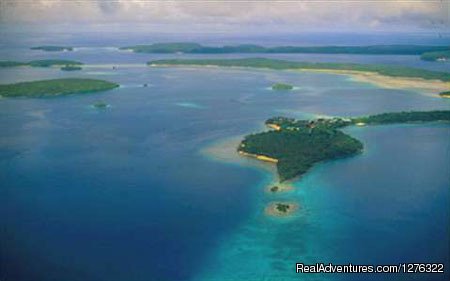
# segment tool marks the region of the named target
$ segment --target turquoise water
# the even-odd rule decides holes
[[[83,77],[107,79],[120,83],[121,87],[107,92],[46,99],[0,99],[0,196],[1,230],[0,271],[5,280],[313,280],[405,280],[403,275],[298,275],[294,273],[295,262],[313,263],[317,262],[386,264],[404,262],[442,262],[449,269],[449,214],[450,126],[446,124],[403,125],[350,128],[345,130],[365,143],[365,153],[352,158],[320,164],[295,183],[293,191],[281,194],[267,194],[264,190],[272,176],[262,169],[223,162],[203,155],[203,149],[225,138],[259,131],[264,120],[275,115],[286,115],[299,118],[320,115],[348,116],[405,110],[450,109],[450,101],[407,90],[390,90],[352,81],[344,76],[319,73],[305,73],[252,70],[181,68],[147,68],[143,66],[127,66],[127,56],[110,50],[107,57],[87,55],[87,61],[100,64],[112,59],[117,71],[108,66],[90,66],[78,73],[61,72],[57,69],[26,68],[0,69],[0,83],[60,77]],[[293,217],[285,219],[270,218],[264,215],[264,208],[270,201],[283,199],[298,202],[301,208]],[[281,93],[267,90],[270,85],[280,80],[300,87],[294,91]],[[97,110],[89,106],[100,99],[112,106],[104,110]],[[426,280],[447,280],[447,275],[426,276]],[[407,275],[408,280],[423,280],[424,275]],[[81,50],[76,56],[84,58]]]

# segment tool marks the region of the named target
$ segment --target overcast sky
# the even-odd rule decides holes
[[[60,24],[83,23],[95,24],[116,23],[136,23],[152,25],[160,29],[165,27],[170,33],[179,29],[190,29],[198,31],[206,31],[210,29],[219,29],[223,30],[240,28],[244,30],[281,30],[285,31],[322,30],[366,30],[406,31],[425,30],[449,30],[449,0],[411,0],[407,1],[391,0],[356,0],[262,1],[164,1],[142,0],[0,0],[0,23],[56,23]]]

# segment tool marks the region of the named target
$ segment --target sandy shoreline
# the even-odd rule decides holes
[[[262,169],[266,171],[270,174],[272,179],[265,189],[268,193],[279,193],[293,190],[293,186],[289,180],[280,184],[276,167],[276,162],[267,160],[260,157],[243,155],[237,152],[237,149],[240,143],[244,139],[244,135],[236,136],[218,141],[208,146],[201,151],[202,154],[210,158],[224,163],[235,164]],[[279,187],[276,192],[269,190],[275,186]]]
[[[302,69],[299,71],[312,72],[319,72],[349,76],[353,81],[360,82],[369,83],[377,86],[382,88],[395,89],[407,89],[414,90],[423,91],[430,94],[435,94],[436,98],[440,92],[447,91],[450,89],[450,82],[446,82],[439,80],[432,80],[420,78],[398,77],[388,76],[379,74],[375,72],[354,71],[348,70],[344,70],[322,69],[318,70],[306,69]]]
[[[282,202],[277,201],[275,202],[271,202],[265,209],[265,214],[269,216],[278,217],[288,217],[295,213],[299,208],[298,204],[294,202]],[[279,211],[277,207],[279,205],[289,206],[288,207],[288,208],[285,212]]]

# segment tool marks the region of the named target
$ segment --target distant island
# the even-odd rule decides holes
[[[33,60],[28,62],[10,61],[0,61],[0,68],[5,67],[15,67],[22,66],[41,67],[62,66],[76,66],[83,65],[83,63],[78,61],[69,60],[53,59],[45,59],[43,60]]]
[[[423,60],[430,61],[439,61],[443,62],[450,61],[450,50],[448,50],[446,51],[427,52],[426,52],[421,55],[421,59]]]
[[[387,113],[375,115],[351,118],[321,118],[313,120],[298,120],[282,117],[276,117],[268,119],[265,124],[273,130],[246,136],[237,149],[240,154],[276,164],[280,183],[304,174],[317,162],[347,157],[360,153],[363,149],[363,144],[358,140],[344,133],[338,129],[351,125],[368,125],[417,122],[450,121],[450,111],[433,111],[419,112],[409,112]],[[279,188],[274,188],[269,191],[276,192]]]
[[[154,44],[129,46],[118,48],[122,50],[130,50],[137,53],[179,53],[202,54],[215,54],[238,53],[311,53],[334,54],[362,54],[385,55],[421,55],[427,52],[450,51],[450,46],[444,46],[409,45],[383,45],[361,46],[287,46],[267,47],[251,44],[246,44],[231,46],[205,46],[197,43],[189,42],[175,42],[171,43],[156,43]]]
[[[82,67],[75,65],[66,65],[60,68],[60,69],[64,71],[75,71],[82,70]]]
[[[65,95],[83,93],[88,93],[109,90],[118,87],[118,84],[102,80],[74,78],[67,78],[65,79],[60,79],[44,80],[28,82],[22,82],[11,84],[6,84],[0,85],[0,96],[5,97],[32,97],[32,98],[61,96]]]
[[[105,108],[109,107],[109,104],[105,103],[107,102],[102,101],[98,101],[94,103],[93,106],[95,108],[101,109],[105,109]]]
[[[170,59],[149,61],[147,64],[150,66],[209,66],[232,67],[242,67],[261,68],[279,70],[326,70],[356,72],[376,73],[384,76],[410,78],[418,78],[430,80],[440,80],[446,82],[450,81],[450,73],[433,71],[423,69],[399,66],[389,65],[364,64],[344,63],[322,63],[302,62],[263,58],[244,58],[240,59]]]
[[[274,84],[273,84],[271,88],[273,89],[271,90],[292,90],[294,87],[292,85],[284,83],[276,83]]]
[[[32,47],[29,49],[35,50],[39,50],[52,52],[65,51],[73,51],[73,47],[60,46],[56,46],[49,45],[45,46],[42,46]]]

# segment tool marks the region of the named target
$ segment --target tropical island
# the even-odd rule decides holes
[[[282,91],[291,90],[294,88],[292,85],[284,83],[277,83],[273,84],[271,88],[272,88],[272,90]]]
[[[0,96],[5,97],[30,97],[34,98],[64,96],[64,95],[88,93],[103,91],[119,87],[119,85],[108,81],[93,79],[69,78],[64,79],[58,79],[34,81],[0,85]]]
[[[312,120],[299,120],[282,117],[276,117],[268,119],[265,124],[273,130],[246,136],[237,149],[240,154],[276,164],[278,176],[280,183],[304,174],[315,164],[323,161],[347,157],[360,153],[363,149],[363,143],[338,129],[351,125],[362,124],[370,125],[419,122],[450,121],[450,110],[448,111],[405,112],[389,113],[351,118],[320,118]],[[277,188],[270,191],[277,192]]]
[[[73,51],[73,47],[60,46],[46,45],[47,46],[42,46],[32,47],[29,49],[34,50],[39,50],[51,52],[66,51]]]
[[[443,61],[441,62],[449,61],[450,59],[450,50],[446,50],[448,51],[440,51],[430,52],[426,52],[421,55],[421,59],[423,60],[430,61]]]
[[[98,101],[96,102],[92,105],[95,108],[100,109],[104,109],[110,106],[107,103],[103,101]]]
[[[64,71],[75,71],[82,70],[82,67],[75,65],[66,65],[60,68],[60,69]]]
[[[288,202],[272,202],[267,206],[265,211],[267,215],[279,217],[286,217],[290,215],[295,212],[296,209],[298,209],[298,205],[296,203]]]
[[[5,67],[15,67],[22,66],[41,67],[64,66],[76,66],[83,65],[83,63],[78,61],[69,60],[55,59],[44,59],[42,60],[33,60],[28,62],[10,61],[0,61],[0,68]]]
[[[197,43],[189,42],[175,42],[171,43],[158,43],[143,45],[126,46],[118,49],[125,50],[130,50],[137,53],[179,53],[202,54],[215,54],[238,53],[310,53],[333,54],[362,54],[385,55],[421,55],[427,52],[450,51],[450,46],[444,46],[409,45],[383,45],[361,46],[287,46],[267,47],[251,44],[244,44],[232,46],[205,46]]]

